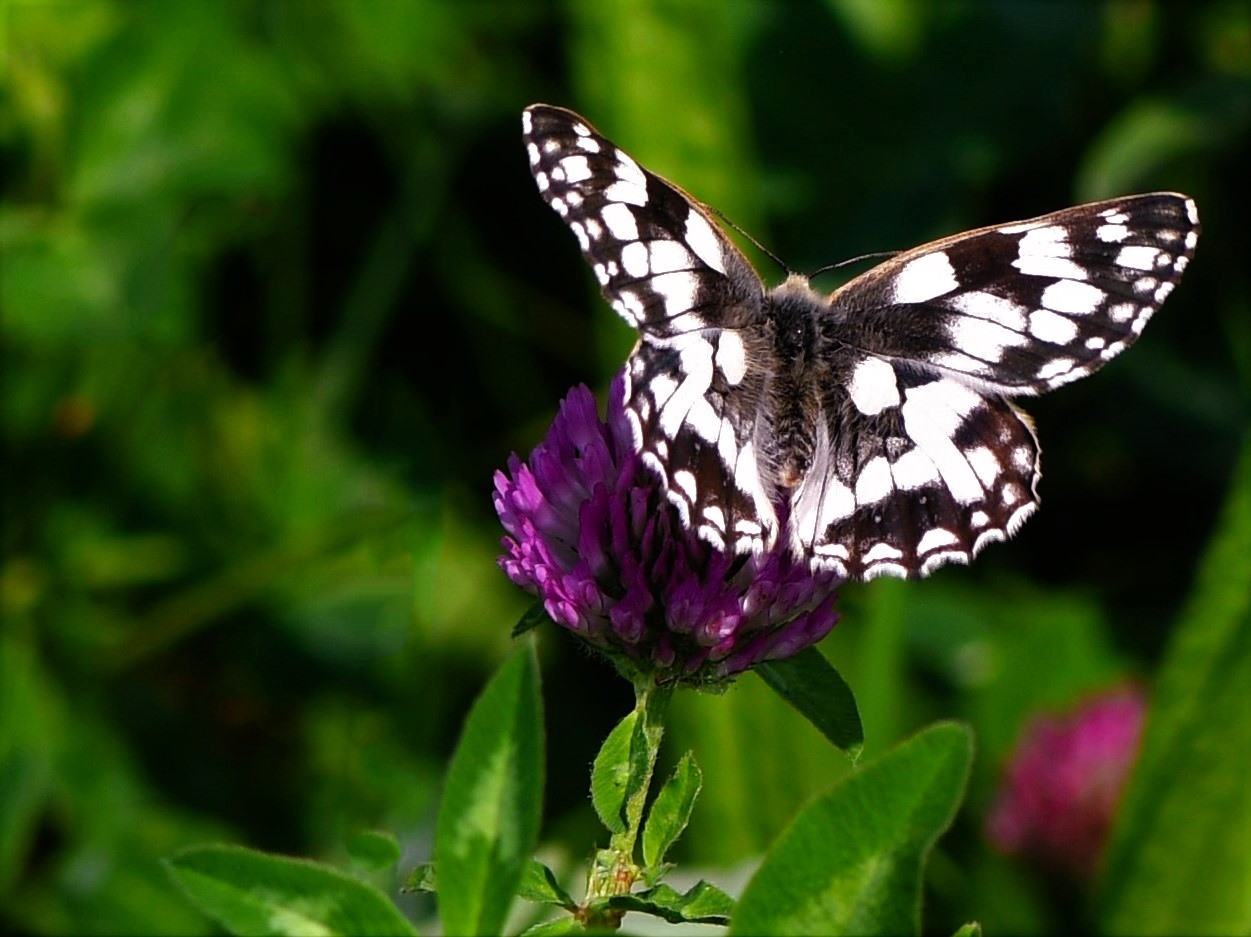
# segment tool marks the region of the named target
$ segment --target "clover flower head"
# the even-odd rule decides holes
[[[1146,699],[1137,687],[1127,684],[1090,699],[1069,714],[1038,716],[1028,725],[1006,765],[999,794],[988,815],[986,830],[990,842],[999,852],[1028,859],[1044,868],[1079,881],[1093,877],[1137,753],[1146,710]]]
[[[610,657],[625,671],[653,673],[656,680],[699,684],[720,681],[762,662],[790,656],[823,638],[835,625],[834,593],[841,581],[834,573],[812,571],[805,560],[793,557],[783,545],[763,554],[731,556],[718,550],[684,526],[656,476],[645,467],[635,447],[624,407],[624,377],[620,375],[612,382],[605,420],[600,419],[593,395],[584,385],[573,388],[563,402],[547,435],[526,461],[512,455],[506,472],[496,472],[494,502],[505,533],[500,566],[513,582],[540,598],[549,617]]]

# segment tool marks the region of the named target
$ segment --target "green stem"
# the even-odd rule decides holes
[[[596,852],[589,878],[585,910],[589,910],[596,900],[627,894],[644,871],[635,861],[634,854],[641,832],[647,798],[664,730],[664,722],[672,696],[672,687],[658,686],[648,677],[640,676],[635,681],[636,702],[635,711],[637,715],[630,746],[625,808],[626,829],[612,836],[609,848]],[[610,913],[601,917],[593,914],[583,922],[614,928],[620,923],[620,913]]]
[[[627,830],[613,837],[612,846],[632,859],[641,830],[644,810],[664,731],[664,723],[672,696],[672,688],[658,686],[645,676],[635,681],[637,719],[634,734],[631,740],[629,784],[627,789],[626,816]]]

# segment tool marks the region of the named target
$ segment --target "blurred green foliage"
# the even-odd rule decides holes
[[[0,677],[0,923],[36,933],[193,933],[211,928],[169,884],[159,860],[209,838],[342,862],[361,829],[395,830],[409,865],[428,854],[443,771],[467,703],[509,648],[509,630],[528,603],[498,572],[490,477],[512,451],[529,452],[572,383],[604,387],[633,338],[601,300],[570,236],[536,196],[519,140],[520,108],[538,100],[575,107],[641,160],[721,209],[799,269],[1131,190],[1178,189],[1196,196],[1205,225],[1195,265],[1134,350],[1091,379],[1030,404],[1046,449],[1045,507],[1014,542],[926,582],[846,587],[842,622],[824,649],[858,693],[871,754],[939,716],[969,719],[979,740],[968,802],[930,866],[926,929],[948,932],[975,917],[991,932],[1069,931],[1085,912],[1086,895],[989,854],[979,827],[1001,762],[1027,715],[1133,674],[1151,684],[1174,622],[1203,620],[1213,568],[1191,588],[1247,435],[1251,398],[1251,191],[1251,15],[1243,3],[828,2],[498,2],[319,0],[6,2],[0,8],[0,411],[3,428]],[[678,859],[729,866],[760,852],[802,804],[846,770],[842,756],[752,677],[721,697],[680,696],[669,750],[695,749],[706,783]],[[589,853],[595,822],[585,798],[589,763],[604,734],[631,707],[630,688],[557,634],[542,642],[548,734],[547,848],[575,860]],[[1247,603],[1224,602],[1227,650],[1248,633]],[[1122,831],[1112,885],[1130,895],[1137,886]],[[1246,543],[1251,519],[1231,508],[1222,542]],[[1172,668],[1168,698],[1182,697],[1203,669]],[[1174,731],[1195,732],[1203,712],[1171,716]]]

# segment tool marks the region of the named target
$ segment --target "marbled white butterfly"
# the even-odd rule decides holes
[[[639,449],[688,527],[723,551],[769,550],[783,529],[793,551],[849,577],[924,576],[945,562],[967,562],[988,542],[1009,537],[1038,506],[1039,446],[1030,421],[1009,398],[1043,392],[1093,372],[1133,342],[1176,284],[1193,255],[1199,231],[1195,202],[1175,192],[1136,195],[1073,207],[1036,218],[957,234],[896,255],[824,296],[797,274],[768,290],[704,205],[641,166],[573,111],[537,104],[523,112],[523,131],[531,169],[542,196],[572,230],[613,308],[640,332],[627,367],[626,405]]]

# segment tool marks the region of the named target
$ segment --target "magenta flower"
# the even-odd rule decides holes
[[[702,683],[723,679],[767,660],[788,657],[823,638],[835,625],[834,593],[841,580],[829,572],[813,573],[805,561],[793,558],[783,546],[762,555],[728,556],[684,528],[656,479],[643,465],[636,451],[623,407],[624,382],[620,375],[612,382],[605,421],[600,421],[593,395],[584,385],[574,388],[563,402],[546,437],[525,462],[513,454],[506,472],[496,472],[494,503],[506,533],[500,565],[512,581],[540,598],[550,618],[611,657],[627,672],[653,673],[656,680]]]
[[[1030,859],[1046,869],[1078,879],[1088,879],[1095,873],[1128,777],[1136,758],[1146,710],[1146,699],[1138,688],[1129,684],[1092,698],[1067,715],[1038,717],[1028,725],[1007,764],[998,797],[987,816],[987,837],[1001,853]]]

